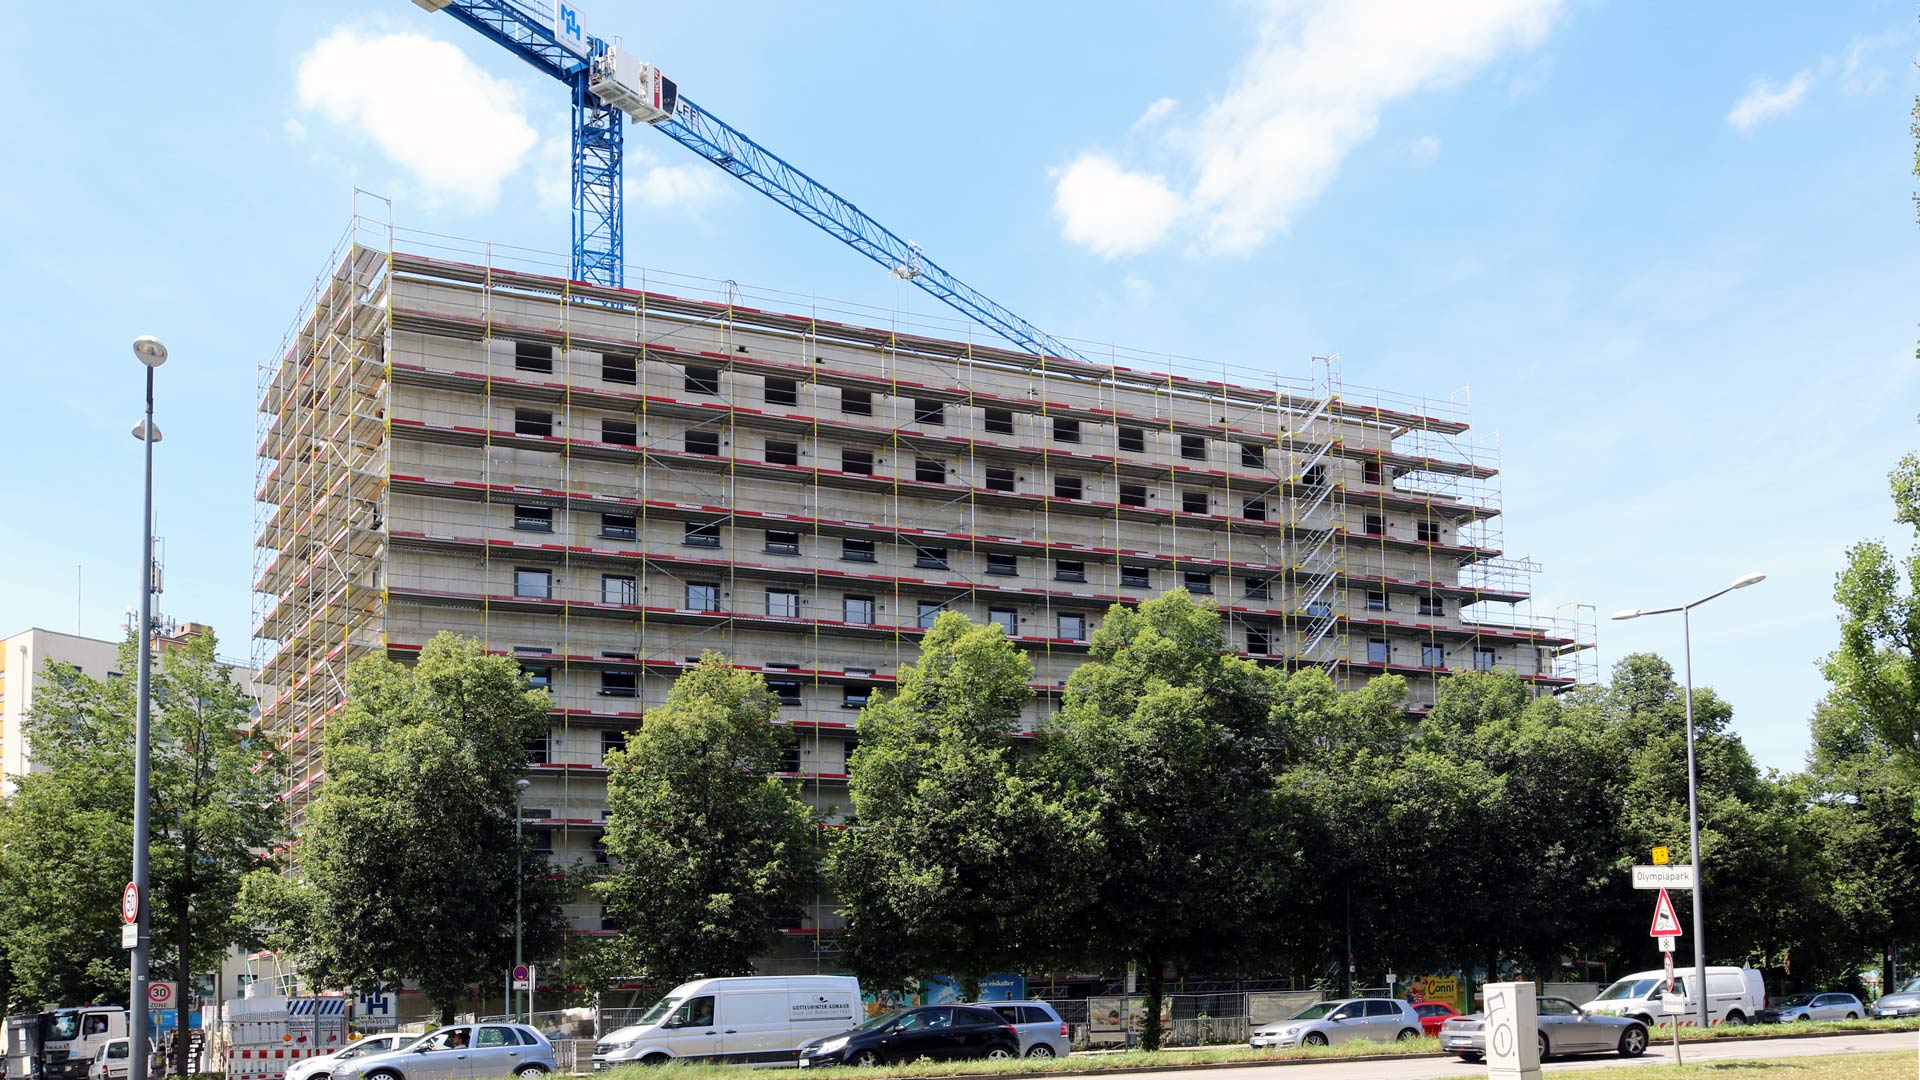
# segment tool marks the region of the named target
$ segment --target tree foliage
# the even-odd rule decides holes
[[[1290,796],[1274,780],[1290,737],[1280,687],[1284,677],[1227,652],[1217,609],[1182,592],[1169,593],[1132,609],[1114,605],[1091,640],[1089,659],[1069,677],[1056,736],[1048,749],[1048,767],[1061,795],[1090,820],[1100,846],[1093,861],[1086,899],[1067,942],[1110,970],[1136,960],[1147,985],[1145,1045],[1159,1047],[1160,1005],[1167,968],[1226,972],[1252,970],[1277,950],[1277,934],[1269,915],[1282,906],[1299,873],[1303,858]]]
[[[752,973],[754,959],[772,949],[781,927],[797,924],[819,889],[819,830],[815,816],[788,782],[767,774],[780,771],[792,734],[774,723],[779,703],[759,674],[733,669],[720,653],[708,652],[676,681],[664,705],[648,711],[643,726],[628,736],[625,748],[609,755],[607,848],[617,868],[598,888],[610,914],[623,926],[623,953],[647,978],[671,984],[696,975],[722,976]]]
[[[831,853],[831,876],[847,922],[843,942],[852,966],[873,986],[891,986],[943,972],[958,975],[972,997],[981,975],[1046,961],[1061,939],[1065,909],[1075,895],[1089,837],[1087,827],[1034,775],[1033,758],[1014,747],[1023,710],[1031,700],[1032,661],[1012,645],[998,626],[975,624],[956,612],[940,614],[922,642],[918,661],[900,668],[896,694],[869,704],[858,720],[859,744],[850,761],[853,818]]]
[[[1825,662],[1825,673],[1836,695],[1875,727],[1882,742],[1920,769],[1920,546],[1910,539],[1907,555],[1899,557],[1881,540],[1862,541],[1848,550],[1846,566],[1837,577],[1834,596],[1840,610],[1840,644]],[[1888,476],[1897,522],[1920,533],[1920,455],[1907,454]]]
[[[11,974],[10,1003],[127,999],[126,954],[118,944],[118,895],[131,872],[136,681],[130,677],[94,680],[68,665],[52,664],[26,725],[34,770],[15,779],[15,792],[0,808],[0,940]],[[243,875],[267,863],[280,833],[278,757],[250,722],[251,699],[216,656],[215,636],[206,632],[166,646],[153,664],[150,767],[149,904],[155,976],[191,985],[191,975],[247,936],[234,900]],[[130,639],[120,648],[119,667],[130,674],[137,668],[137,645]]]
[[[349,668],[347,702],[327,723],[322,752],[325,783],[307,808],[297,883],[247,882],[248,912],[276,943],[289,946],[304,976],[319,986],[370,989],[412,981],[448,1015],[464,994],[493,986],[514,955],[515,881],[523,885],[527,956],[549,956],[558,951],[560,889],[541,858],[515,839],[515,783],[525,769],[527,743],[545,731],[550,703],[546,690],[531,690],[513,660],[487,655],[478,642],[443,632],[429,643],[411,668],[378,655],[357,661]]]

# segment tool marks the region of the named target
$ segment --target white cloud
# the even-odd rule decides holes
[[[1055,208],[1062,218],[1067,238],[1107,257],[1140,252],[1159,244],[1181,212],[1181,197],[1171,190],[1162,177],[1125,170],[1110,158],[1096,154],[1084,154],[1058,175]]]
[[[1162,97],[1151,103],[1133,123],[1132,130],[1137,132],[1155,125],[1172,113],[1177,107],[1177,101],[1170,97]]]
[[[305,127],[296,117],[286,117],[282,123],[282,132],[290,139],[297,141],[304,140],[307,134]]]
[[[645,166],[636,172],[630,171],[626,191],[629,199],[652,209],[694,210],[711,202],[725,192],[724,178],[719,169],[704,162],[694,164]],[[629,153],[627,163],[630,170],[637,164]]]
[[[1837,63],[1841,85],[1846,92],[1857,95],[1870,94],[1879,87],[1886,75],[1886,70],[1869,58],[1888,47],[1905,45],[1910,39],[1910,34],[1903,30],[1895,30],[1876,35],[1855,37]],[[1836,62],[1830,59],[1822,65],[1823,72],[1835,66]]]
[[[1191,125],[1166,132],[1159,149],[1191,180],[1180,191],[1159,176],[1127,167],[1105,155],[1086,153],[1058,175],[1055,206],[1068,238],[1106,256],[1146,250],[1166,238],[1175,219],[1190,219],[1201,251],[1214,254],[1250,252],[1328,186],[1347,154],[1375,133],[1383,107],[1418,91],[1458,83],[1509,49],[1531,46],[1545,37],[1561,0],[1479,0],[1473,3],[1434,4],[1425,0],[1261,0],[1263,24],[1225,93]]]
[[[357,130],[419,182],[427,194],[448,196],[482,209],[497,201],[503,180],[519,169],[539,137],[525,116],[520,88],[478,69],[457,46],[414,34],[365,35],[341,26],[316,43],[299,61],[296,94],[300,107],[317,112],[334,125]]]
[[[1790,111],[1799,105],[1811,83],[1811,73],[1803,71],[1795,75],[1786,85],[1770,84],[1757,79],[1752,82],[1747,92],[1726,115],[1727,122],[1742,132],[1749,132],[1762,123]]]
[[[1435,136],[1428,134],[1417,137],[1408,144],[1408,153],[1416,163],[1422,166],[1430,165],[1439,156],[1441,149],[1441,140]]]

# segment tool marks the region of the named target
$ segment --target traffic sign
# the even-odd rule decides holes
[[[528,965],[521,964],[513,967],[511,972],[512,988],[518,990],[530,989],[531,980],[531,972]]]
[[[1664,889],[1692,889],[1696,887],[1693,869],[1689,864],[1676,865],[1635,865],[1632,871],[1632,883],[1634,888],[1647,890]]]
[[[1676,936],[1682,933],[1679,921],[1666,890],[1662,889],[1658,894],[1649,935],[1658,938]]]
[[[153,981],[148,983],[147,992],[148,1005],[157,1008],[172,1008],[176,1006],[178,994],[178,984],[170,981]]]
[[[1671,967],[1671,956],[1677,944],[1677,936],[1668,935],[1670,936],[1662,936],[1657,938],[1659,949],[1664,953],[1668,954],[1667,966]]]
[[[128,883],[123,890],[121,905],[121,912],[124,923],[138,923],[140,908],[140,895],[138,887],[133,883]]]
[[[1651,852],[1653,865],[1664,866],[1668,864],[1670,855],[1669,848],[1665,846],[1659,846],[1652,848]]]
[[[122,923],[121,944],[124,949],[135,949],[139,943],[139,927],[137,923]]]
[[[1665,985],[1664,989],[1666,993],[1672,993],[1675,974],[1672,952],[1668,950],[1665,955],[1664,962]]]

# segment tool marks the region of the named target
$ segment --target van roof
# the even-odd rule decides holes
[[[680,995],[731,990],[736,991],[763,991],[816,992],[827,990],[858,993],[858,979],[852,976],[751,976],[747,977],[722,977],[694,980],[675,988],[673,994]]]

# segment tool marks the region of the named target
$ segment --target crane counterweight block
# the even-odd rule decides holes
[[[588,89],[607,104],[620,109],[640,123],[657,124],[673,116],[677,104],[677,84],[655,66],[621,50],[616,46],[609,45],[591,59]]]

